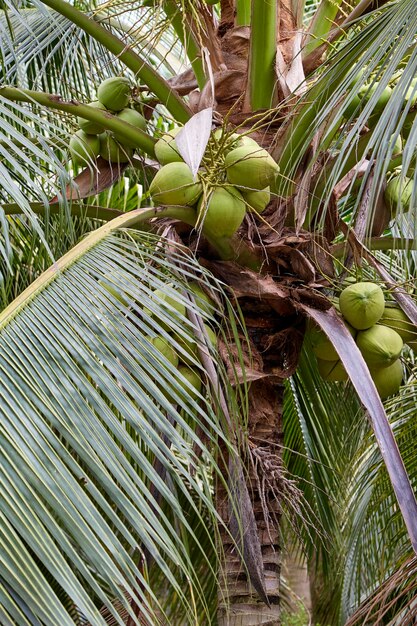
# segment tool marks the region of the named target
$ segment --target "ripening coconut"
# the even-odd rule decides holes
[[[269,203],[271,198],[270,187],[266,187],[265,189],[261,190],[250,191],[246,191],[242,190],[242,195],[248,209],[259,214],[262,213]]]
[[[175,339],[184,352],[179,349],[179,355],[180,361],[188,365],[193,365],[193,360],[199,360],[200,356],[197,341],[193,339],[189,338],[185,338],[180,335],[175,335]],[[217,346],[217,337],[213,330],[207,324],[203,324],[206,333],[208,337],[210,343],[213,347]]]
[[[313,326],[309,334],[309,337],[312,345],[312,349],[314,353],[319,359],[327,361],[336,361],[339,357],[337,352],[332,343],[325,333],[317,326]],[[344,324],[354,338],[357,331],[353,327],[348,324]]]
[[[384,295],[381,288],[376,284],[369,282],[362,282],[350,285],[343,290],[339,297],[339,304],[340,310],[344,318],[355,328],[359,330],[363,330],[371,327],[380,319],[383,314],[385,305]]]
[[[200,182],[195,183],[190,169],[186,163],[174,162],[163,166],[156,174],[151,183],[149,190],[153,200],[156,205],[168,205],[191,206],[195,204],[202,192],[202,187]]]
[[[83,131],[79,129],[71,138],[69,144],[69,149],[71,156],[73,167],[85,167],[97,158],[100,153],[100,139],[96,136],[87,134]]]
[[[335,382],[340,381],[345,381],[349,378],[347,373],[341,361],[339,360],[332,361],[326,360],[322,360],[317,358],[318,369],[320,374],[324,380],[329,381]]]
[[[99,86],[97,92],[97,99],[110,111],[118,112],[127,107],[130,99],[131,91],[130,81],[126,78],[120,77],[113,77],[103,81]]]
[[[177,354],[171,345],[161,336],[157,336],[152,339],[148,337],[149,340],[158,351],[175,367],[178,367],[179,359]]]
[[[125,108],[117,114],[117,118],[123,121],[128,123],[138,129],[146,132],[147,128],[147,124],[145,119],[138,111],[129,108]],[[138,147],[137,141],[133,140],[127,140],[123,137],[121,137],[114,133],[114,137],[119,143],[125,147],[131,148],[133,149]]]
[[[103,126],[96,122],[88,120],[78,116],[77,121],[79,126],[81,130],[88,134],[95,135],[101,134],[105,130]],[[105,106],[100,102],[98,101],[93,101],[88,104],[89,107],[96,108],[105,111],[107,110]]]
[[[186,314],[186,308],[183,303],[168,293],[168,288],[172,293],[172,284],[167,284],[167,293],[161,289],[157,289],[153,291],[152,298],[155,303],[153,310],[145,307],[144,310],[144,314],[154,319],[156,319],[161,327],[169,332],[171,329],[166,322],[158,317],[158,310],[162,310],[168,318],[174,318],[174,321],[178,324],[183,324],[183,318]]]
[[[173,129],[166,133],[165,132],[156,143],[154,147],[157,160],[163,165],[174,162],[183,162],[183,159],[179,152],[175,139],[176,135],[183,129],[179,127]]]
[[[203,289],[198,282],[192,282],[188,284],[188,288],[193,292],[197,305],[202,311],[208,315],[212,314],[215,306],[214,302],[210,298]]]
[[[366,363],[373,368],[387,367],[393,363],[399,358],[403,345],[403,341],[398,333],[392,329],[382,325],[378,324],[369,329],[359,332],[356,338],[357,345],[361,352]]]
[[[127,163],[133,158],[133,150],[125,146],[120,143],[106,132],[99,135],[100,147],[100,155],[106,160],[113,163]]]
[[[400,175],[396,175],[387,184],[384,194],[385,203],[390,210],[393,217],[399,210],[403,212],[409,211],[410,207],[414,183],[413,179]]]
[[[389,366],[389,367],[371,370],[371,375],[381,399],[384,399],[398,392],[403,378],[403,368],[400,359],[399,359]]]
[[[404,343],[408,343],[417,340],[417,329],[400,307],[393,304],[386,304],[383,315],[380,319],[379,323],[396,331],[401,337]]]
[[[99,280],[99,284],[112,296],[122,304],[127,307],[129,303],[125,296],[125,292],[121,290],[118,285],[118,277],[119,273],[116,271],[103,276],[103,278]]]
[[[243,220],[246,212],[246,208],[242,196],[237,189],[231,186],[227,187],[222,187],[218,186],[213,188],[205,202],[203,197],[199,202],[198,209],[199,215],[202,216],[203,231],[210,237],[216,238],[230,237],[237,231]]]
[[[226,173],[228,181],[232,184],[247,190],[261,190],[273,184],[279,169],[277,164],[267,151],[262,148],[257,144],[253,145],[244,145],[233,150],[226,155],[225,160]]]

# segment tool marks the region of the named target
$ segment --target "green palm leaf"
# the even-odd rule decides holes
[[[6,590],[10,588],[44,624],[75,624],[51,583],[53,579],[92,624],[105,624],[97,609],[104,605],[114,616],[115,623],[123,623],[113,606],[116,599],[121,607],[129,609],[126,594],[140,604],[143,616],[154,625],[158,615],[169,614],[172,594],[178,599],[172,610],[182,615],[178,623],[192,623],[212,613],[204,596],[216,574],[206,553],[215,553],[213,542],[216,515],[205,465],[217,468],[213,454],[223,436],[221,412],[213,412],[205,389],[197,398],[171,363],[156,350],[148,337],[158,332],[180,351],[179,337],[191,339],[195,333],[188,319],[155,301],[151,290],[162,287],[174,298],[206,317],[180,290],[201,269],[194,260],[174,251],[166,259],[161,240],[142,234],[112,232],[107,226],[73,251],[58,271],[53,269],[1,314],[1,442],[3,453],[0,469],[5,503],[1,516],[3,589],[9,618],[19,609]],[[149,571],[138,566],[142,549],[152,557]],[[208,575],[202,584],[198,574],[203,564]],[[99,282],[104,278],[114,291],[109,291]]]

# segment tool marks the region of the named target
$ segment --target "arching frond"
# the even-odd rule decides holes
[[[1,419],[0,436],[3,453],[0,468],[4,503],[0,525],[2,537],[2,603],[8,619],[28,611],[45,624],[75,625],[61,598],[70,598],[87,620],[96,625],[105,623],[98,609],[104,605],[116,624],[123,624],[120,611],[130,611],[128,597],[141,607],[141,620],[154,625],[165,616],[170,624],[210,623],[217,563],[212,562],[217,521],[209,472],[217,467],[215,456],[219,443],[228,446],[224,418],[199,360],[184,349],[184,342],[195,340],[195,328],[184,314],[182,304],[213,324],[213,316],[187,297],[187,282],[197,279],[210,286],[214,298],[223,298],[221,287],[193,259],[162,240],[142,233],[115,231],[108,228],[78,246],[57,269],[52,268],[0,316]],[[172,360],[172,348],[203,378],[202,390],[197,393]],[[158,335],[168,348],[164,355],[151,340]],[[168,304],[153,290],[163,288]],[[220,358],[209,348],[215,361]]]

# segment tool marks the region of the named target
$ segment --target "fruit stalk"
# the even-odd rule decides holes
[[[236,9],[236,16],[235,20],[236,26],[250,26],[251,22],[251,0],[236,0],[235,11]]]
[[[184,27],[184,22],[185,16],[182,15],[180,11],[180,6],[172,0],[166,0],[163,5],[163,9],[165,13],[170,20],[175,31],[183,45],[191,65],[199,87],[201,91],[206,83],[207,79],[205,75],[200,49],[191,31],[187,32]]]
[[[178,122],[186,123],[191,116],[191,112],[183,100],[158,73],[142,58],[114,35],[88,16],[63,0],[42,0],[43,3],[63,15],[96,40],[112,53],[141,80],[159,99]]]
[[[276,81],[275,62],[276,52],[277,8],[278,3],[274,0],[252,0],[250,45],[248,86],[249,88],[250,106],[252,110],[273,108],[274,102],[274,94]]]
[[[141,149],[151,156],[155,155],[154,151],[155,139],[139,129],[119,119],[109,112],[94,108],[90,106],[71,101],[66,101],[57,95],[34,91],[9,87],[0,87],[0,96],[10,100],[27,102],[33,104],[34,102],[43,106],[65,112],[99,123],[106,129],[112,131],[122,138],[128,141],[137,140],[137,147]]]

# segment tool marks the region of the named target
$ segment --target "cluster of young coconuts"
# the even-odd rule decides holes
[[[182,128],[176,128],[163,135],[155,145],[156,157],[162,166],[154,178],[150,186],[150,194],[155,205],[188,206],[195,208],[197,224],[202,224],[203,233],[214,239],[231,237],[241,225],[247,210],[261,214],[270,201],[270,187],[275,180],[279,168],[273,158],[252,138],[218,129],[211,134],[203,162],[196,179],[180,154],[175,138]]]
[[[340,294],[337,306],[348,329],[355,341],[368,367],[380,397],[384,399],[398,392],[403,376],[403,369],[400,357],[405,342],[412,347],[417,347],[417,329],[400,308],[391,302],[386,302],[383,291],[379,285],[372,282],[359,282],[347,286]],[[324,379],[330,381],[344,381],[349,378],[335,349],[330,341],[322,331],[315,327],[309,334],[313,351],[317,358],[319,372]]]
[[[80,129],[70,139],[69,147],[73,168],[86,167],[99,156],[111,162],[120,163],[128,162],[133,156],[135,144],[127,140],[105,130],[99,123],[78,117],[77,121]],[[119,119],[128,123],[146,132],[147,126],[145,118],[137,111],[129,106],[131,98],[131,84],[127,78],[119,77],[112,77],[102,82],[97,89],[97,100],[92,102],[87,105],[111,113]]]
[[[195,399],[202,389],[201,371],[195,367],[193,361],[200,361],[199,351],[197,342],[193,340],[187,340],[166,324],[160,318],[158,322],[172,337],[180,349],[175,349],[172,342],[167,341],[162,335],[157,334],[152,337],[146,337],[160,353],[176,368],[180,375],[177,380],[186,393],[190,395]],[[169,291],[174,287],[169,283],[166,290],[158,289],[153,292],[153,298],[160,308],[166,309],[167,314],[172,314],[171,308],[175,310],[178,316],[178,325],[183,324],[182,318],[186,316],[186,306],[175,298],[170,296]],[[202,311],[210,316],[213,312],[213,302],[196,281],[191,283],[187,286],[192,292],[197,304]],[[215,333],[208,324],[204,323],[204,330],[213,347],[217,345],[217,339]],[[158,316],[148,309],[144,309],[144,314],[154,318]],[[168,391],[166,395],[171,402],[175,402],[175,398],[171,398]]]
[[[385,204],[394,218],[400,207],[402,212],[410,211],[414,184],[413,179],[401,173],[401,166],[390,173],[384,195]],[[401,133],[392,139],[393,143],[393,157],[402,153],[405,141],[409,135],[417,114],[417,78],[413,78],[404,96],[402,109],[407,106],[410,112],[407,116],[401,129]],[[378,81],[372,75],[368,80],[357,92],[343,112],[344,118],[357,117],[366,104],[379,87]],[[394,88],[402,74],[401,70],[394,74],[387,86],[382,90],[369,118],[366,122],[367,128],[374,128],[390,99]],[[412,174],[412,169],[406,174]]]
[[[176,368],[180,375],[177,379],[186,394],[195,399],[201,391],[202,387],[201,371],[196,367],[195,361],[200,362],[200,357],[197,341],[186,339],[167,324],[155,311],[144,306],[143,317],[148,325],[151,318],[172,337],[172,341],[168,341],[164,336],[155,332],[144,337],[145,343],[162,355]],[[186,305],[178,301],[174,293],[175,289],[172,283],[168,283],[163,289],[157,289],[152,292],[151,298],[155,304],[155,309],[164,312],[172,318],[172,314],[179,327],[183,325],[183,319],[186,315]],[[198,307],[205,315],[212,315],[215,305],[211,299],[197,282],[190,282],[187,286],[191,291]],[[104,277],[100,281],[100,285],[113,297],[127,307],[129,303],[118,284],[118,277],[117,272]],[[203,327],[210,343],[214,348],[217,344],[216,334],[208,324],[204,322]],[[169,391],[165,391],[165,395],[170,402],[176,403],[178,399],[171,397]]]

